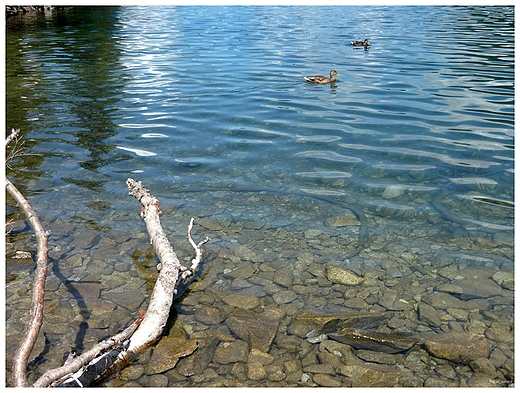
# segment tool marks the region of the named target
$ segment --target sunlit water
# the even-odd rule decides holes
[[[238,290],[237,283],[223,273],[251,264],[258,277],[272,279],[276,271],[294,266],[292,285],[313,285],[315,277],[299,270],[302,255],[311,256],[311,266],[335,264],[363,276],[377,275],[376,292],[390,286],[406,292],[408,284],[426,291],[448,279],[439,269],[483,268],[485,280],[495,271],[513,271],[514,170],[514,8],[500,7],[128,7],[71,10],[9,22],[6,43],[7,132],[20,127],[24,142],[24,155],[14,159],[6,174],[25,193],[46,228],[52,229],[50,281],[58,299],[65,299],[79,316],[64,332],[71,342],[52,350],[61,353],[75,346],[80,349],[113,332],[113,325],[89,329],[100,300],[93,302],[70,282],[100,282],[100,299],[114,302],[121,327],[137,312],[110,299],[110,291],[132,291],[145,300],[154,277],[151,252],[137,202],[127,195],[126,178],[141,180],[161,202],[164,226],[187,264],[192,254],[183,234],[190,217],[196,218],[195,237],[211,236],[201,271],[203,286],[221,295]],[[23,304],[21,286],[27,285],[27,265],[7,265],[7,336],[22,331],[28,308]],[[303,294],[280,307],[289,317],[311,307],[326,311],[330,305],[342,306],[333,289],[325,303]],[[35,247],[27,231],[8,237],[8,256],[21,249],[30,251]],[[333,85],[306,84],[304,75],[326,74],[333,68],[341,74]],[[179,302],[180,319],[195,332],[203,330]],[[7,220],[24,218],[7,199]],[[370,48],[353,48],[349,41],[370,38]],[[500,316],[511,322],[513,298],[502,294],[510,314]],[[264,308],[276,305],[265,291],[261,297]],[[337,221],[351,214],[348,225]],[[420,299],[411,295],[408,301],[415,304]],[[264,285],[249,279],[253,288]]]

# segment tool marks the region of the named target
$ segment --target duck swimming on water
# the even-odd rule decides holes
[[[304,77],[305,80],[311,83],[323,84],[332,83],[336,81],[336,80],[335,76],[339,76],[340,74],[335,70],[331,70],[330,73],[330,77],[328,78],[324,76],[317,75],[313,76],[308,76]]]
[[[366,39],[363,41],[353,41],[350,43],[354,46],[360,47],[362,46],[366,47],[370,46],[370,41]]]

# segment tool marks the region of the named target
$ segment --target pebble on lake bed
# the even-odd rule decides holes
[[[388,199],[395,198],[404,194],[405,190],[403,187],[394,185],[393,185],[386,187],[383,193],[382,192],[382,197]]]
[[[514,290],[514,273],[512,272],[506,272],[500,271],[495,273],[492,277],[493,280],[498,284],[504,288],[510,290]]]
[[[361,284],[364,280],[364,279],[349,271],[338,267],[328,267],[327,270],[326,276],[328,280],[334,283],[346,285],[351,286],[356,286]]]
[[[491,347],[489,343],[483,336],[469,332],[452,332],[450,333],[438,334],[425,341],[425,349],[431,354],[436,357],[453,361],[469,365],[474,360],[478,358],[487,358],[491,351]]]

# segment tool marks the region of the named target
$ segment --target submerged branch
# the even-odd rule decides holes
[[[6,189],[13,197],[24,212],[35,234],[37,242],[36,268],[32,286],[32,295],[29,325],[24,337],[18,349],[15,354],[13,362],[13,382],[14,386],[19,387],[27,386],[27,378],[26,371],[28,359],[33,348],[43,322],[43,304],[45,280],[47,275],[48,255],[48,238],[51,232],[44,230],[36,214],[28,202],[12,183],[6,177]]]
[[[35,234],[37,243],[36,266],[35,273],[32,285],[32,294],[29,325],[22,341],[14,356],[13,365],[13,384],[17,387],[24,387],[28,384],[26,370],[29,356],[34,346],[43,322],[43,304],[45,280],[47,275],[48,255],[48,238],[50,235],[50,231],[45,231],[36,214],[26,199],[12,183],[6,177],[6,189],[15,200],[26,216]],[[6,138],[5,147],[7,148],[11,142],[17,138],[20,132],[19,129],[12,129],[11,134]]]
[[[95,347],[79,356],[75,357],[71,360],[67,362],[64,366],[48,371],[37,380],[33,385],[33,387],[49,387],[54,381],[63,380],[60,384],[65,384],[70,379],[74,381],[78,381],[78,377],[72,376],[68,379],[62,378],[75,373],[90,362],[94,360],[98,355],[121,344],[129,338],[136,330],[144,317],[144,312],[142,312],[139,318],[123,331],[99,343]]]
[[[208,239],[194,246],[196,252],[196,256],[190,269],[183,267],[168,240],[161,225],[159,217],[161,213],[158,200],[150,194],[148,190],[143,187],[141,182],[128,178],[127,183],[131,196],[135,197],[142,205],[141,216],[145,222],[154,250],[160,262],[158,266],[159,275],[151,297],[146,317],[137,331],[130,340],[129,351],[135,352],[154,343],[162,334],[168,318],[174,295],[176,294],[179,283],[191,275],[198,264],[202,254],[199,246],[208,241]],[[188,238],[191,239],[191,229],[194,222],[191,222],[188,231]]]

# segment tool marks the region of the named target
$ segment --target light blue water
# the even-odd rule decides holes
[[[510,266],[513,261],[514,174],[514,8],[508,7],[135,7],[78,9],[33,20],[21,25],[11,22],[7,37],[7,130],[20,127],[30,154],[15,160],[7,174],[41,210],[41,220],[54,226],[55,239],[71,241],[74,231],[90,230],[110,236],[142,229],[135,214],[136,203],[128,198],[125,181],[129,176],[143,182],[169,211],[177,208],[183,216],[215,220],[223,230],[205,228],[215,245],[205,268],[210,268],[219,249],[234,243],[250,245],[276,268],[285,265],[286,259],[270,251],[287,248],[315,254],[318,245],[280,236],[280,228],[289,228],[293,235],[317,228],[340,245],[327,257],[343,261],[361,242],[358,226],[333,228],[328,220],[351,207],[366,220],[368,233],[352,263],[367,267],[378,252],[397,258],[405,252],[436,261],[441,249],[443,261]],[[328,74],[332,68],[341,73],[334,85],[315,85],[304,82],[304,75]],[[353,48],[349,41],[370,39],[370,49]],[[250,233],[228,227],[229,223],[258,229]],[[174,229],[175,223],[168,228],[182,234],[185,223]],[[16,214],[8,207],[8,218]]]
[[[451,193],[468,197],[469,190],[482,182],[494,184],[484,194],[490,200],[513,200],[513,59],[512,10],[507,8],[381,7],[177,7],[144,9],[133,7],[119,9],[107,17],[36,30],[8,43],[22,50],[17,61],[25,74],[8,80],[8,92],[14,91],[20,78],[30,91],[20,109],[17,97],[9,97],[8,127],[22,128],[39,143],[34,152],[49,155],[39,168],[45,172],[63,162],[60,150],[74,155],[77,165],[74,171],[76,181],[102,179],[106,190],[124,190],[124,179],[135,170],[159,194],[162,189],[212,186],[233,187],[252,184],[261,187],[300,189],[355,196],[360,207],[369,210],[387,202],[380,197],[386,186],[399,185],[407,194],[396,203],[408,207],[419,194],[427,206],[438,190],[449,188]],[[327,75],[332,67],[342,74],[334,87],[305,84],[302,76],[318,73]],[[479,224],[494,223],[511,227],[512,210],[505,208],[503,216],[480,217]],[[371,38],[370,50],[352,49],[350,39]],[[474,213],[466,212],[465,218],[475,219]],[[346,180],[335,188],[334,179]],[[56,174],[58,187],[64,174]],[[475,206],[485,214],[486,206]]]

